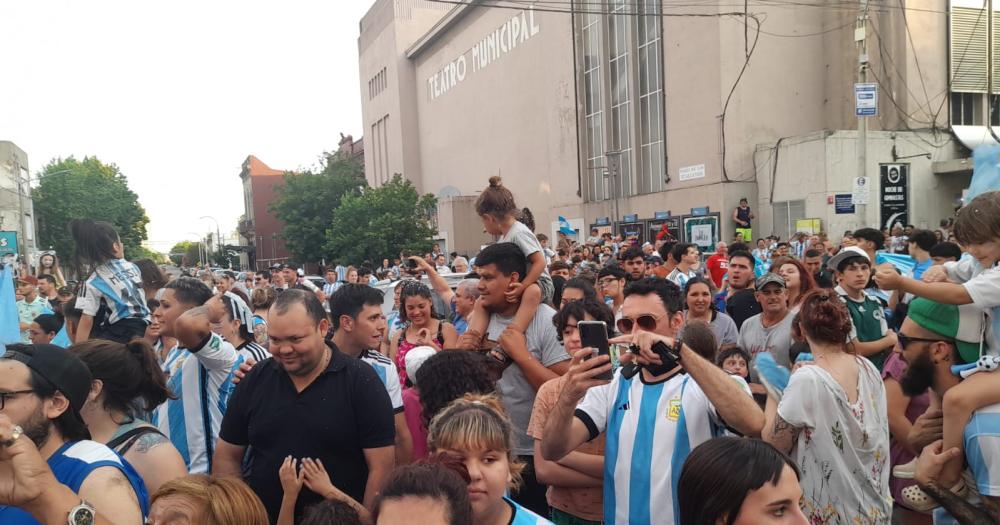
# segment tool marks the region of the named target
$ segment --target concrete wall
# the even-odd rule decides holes
[[[413,59],[416,73],[418,123],[423,191],[436,193],[445,186],[454,186],[463,195],[475,195],[487,186],[489,176],[499,175],[514,193],[519,206],[531,208],[537,224],[545,224],[555,219],[553,208],[579,202],[575,95],[571,22],[570,16],[548,13],[524,14],[528,26],[535,25],[539,31],[482,69],[473,69],[472,48],[514,16],[520,16],[518,11],[475,8],[448,30],[447,34]],[[428,80],[463,55],[468,69],[463,80],[436,97],[432,96]]]
[[[776,154],[774,145],[762,145],[753,157],[763,173],[770,173],[777,158],[773,196],[770,176],[758,179],[759,195],[755,205],[761,235],[767,235],[774,231],[772,203],[804,199],[806,203],[806,217],[823,219],[823,227],[835,240],[845,231],[865,227],[878,227],[880,218],[879,196],[880,188],[879,165],[885,163],[909,164],[908,210],[910,223],[920,228],[935,228],[941,219],[952,216],[956,202],[970,181],[970,175],[937,175],[932,172],[932,162],[955,157],[954,144],[946,139],[940,148],[930,148],[923,140],[933,140],[931,133],[889,132],[868,132],[867,172],[872,184],[869,203],[865,208],[865,214],[836,214],[834,205],[827,199],[837,194],[851,194],[856,173],[857,133],[852,130],[809,134],[783,141]],[[893,145],[899,158],[931,150],[931,158],[921,156],[893,161]]]

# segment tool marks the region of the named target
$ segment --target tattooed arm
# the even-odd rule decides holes
[[[765,425],[762,434],[762,439],[772,445],[779,450],[787,454],[791,452],[796,442],[801,429],[790,424],[777,414],[777,402],[769,396],[767,400],[765,411]]]
[[[174,479],[187,475],[186,465],[178,451],[168,439],[159,433],[150,433],[140,436],[123,457],[135,468],[145,483],[149,493],[152,494],[163,484]]]

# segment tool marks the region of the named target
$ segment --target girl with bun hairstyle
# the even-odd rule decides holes
[[[175,398],[166,385],[166,378],[149,343],[141,339],[134,339],[126,344],[106,340],[94,339],[71,346],[68,350],[78,356],[90,369],[93,379],[90,393],[81,411],[81,416],[89,429],[93,440],[105,444],[123,456],[138,472],[150,493],[155,493],[163,483],[188,475],[186,465],[177,449],[157,428],[140,418],[140,413],[148,413],[168,399]]]
[[[802,471],[802,509],[810,523],[888,523],[892,515],[892,498],[889,488],[890,443],[885,389],[879,372],[869,360],[856,354],[846,341],[851,331],[851,319],[846,307],[833,290],[816,289],[803,296],[798,325],[815,359],[814,364],[797,367],[779,398],[768,396],[763,439],[793,458]]]
[[[553,523],[522,507],[506,496],[509,491],[515,491],[521,482],[521,472],[524,466],[513,453],[514,437],[513,427],[498,398],[492,395],[467,394],[463,397],[454,401],[434,417],[430,424],[428,435],[428,447],[433,456],[444,455],[439,460],[447,462],[456,459],[464,465],[469,475],[468,491],[474,525],[544,525]]]
[[[508,303],[521,302],[509,328],[524,335],[534,316],[537,308],[542,302],[551,301],[553,293],[552,279],[546,274],[546,264],[541,245],[532,230],[518,220],[524,213],[517,207],[512,194],[502,183],[499,175],[489,178],[489,186],[480,194],[475,206],[487,233],[499,237],[498,243],[515,243],[523,253],[528,262],[526,275],[519,276],[518,282],[514,282],[505,293]],[[478,300],[470,317],[468,332],[481,339],[488,327],[490,315]]]

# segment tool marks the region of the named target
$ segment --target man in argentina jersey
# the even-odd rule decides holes
[[[199,280],[188,277],[181,277],[167,284],[154,316],[161,327],[161,335],[177,338],[178,344],[167,353],[162,367],[168,376],[168,386],[177,398],[168,400],[154,411],[151,420],[171,441],[182,455],[190,472],[194,474],[209,474],[215,444],[228,401],[234,389],[233,374],[243,359],[231,344],[212,332],[209,323],[209,308],[201,306],[213,296],[211,290]]]
[[[396,465],[408,464],[412,457],[413,446],[411,433],[405,419],[403,400],[396,366],[388,357],[372,349],[380,347],[382,335],[386,328],[386,320],[382,313],[381,307],[383,300],[383,292],[366,285],[360,284],[344,283],[328,299],[328,306],[332,321],[330,341],[348,356],[361,359],[373,367],[386,389],[391,401],[394,415]]]
[[[623,355],[623,361],[636,359],[645,366],[636,376],[626,380],[618,371],[610,382],[593,379],[597,374],[612,369],[606,356],[584,360],[590,353],[590,349],[581,350],[574,358],[563,390],[547,423],[540,450],[546,459],[556,461],[602,432],[606,433],[604,492],[605,523],[618,525],[677,524],[676,484],[686,457],[700,443],[723,434],[727,427],[745,435],[759,435],[764,423],[764,416],[742,379],[729,375],[685,345],[680,348],[680,364],[663,362],[650,350],[657,341],[673,347],[675,336],[683,326],[682,295],[676,284],[662,279],[647,278],[628,284],[618,326],[624,335],[611,342],[637,345],[640,355]]]
[[[148,510],[148,497],[144,483],[132,467],[110,448],[89,439],[90,435],[79,413],[87,399],[92,381],[89,369],[79,358],[61,348],[49,344],[29,345],[9,345],[0,358],[0,449],[3,459],[4,483],[23,483],[24,477],[42,485],[57,482],[64,487],[50,486],[33,503],[22,508],[0,503],[0,523],[7,525],[36,525],[40,523],[66,523],[71,509],[83,499],[94,508],[101,523],[141,523]],[[45,470],[46,462],[51,475],[38,475],[31,470]],[[19,468],[32,459],[40,465]],[[3,490],[5,498],[18,491],[16,486],[13,491]],[[36,501],[48,499],[51,504],[39,505]]]

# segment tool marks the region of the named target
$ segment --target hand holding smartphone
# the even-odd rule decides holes
[[[607,326],[603,321],[579,321],[577,326],[579,331],[583,347],[589,347],[595,349],[594,357],[601,355],[605,355],[610,357],[610,347],[608,339]],[[604,380],[612,380],[612,373],[609,369],[608,371],[595,377],[595,379]]]

